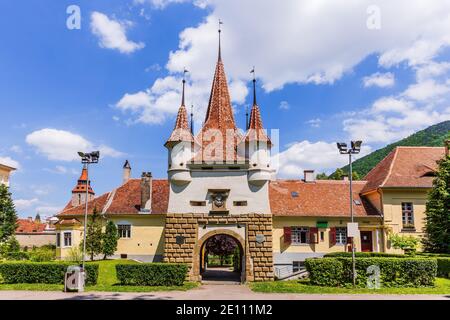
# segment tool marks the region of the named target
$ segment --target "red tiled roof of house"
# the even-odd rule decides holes
[[[90,215],[93,211],[94,207],[96,207],[99,213],[107,214],[139,214],[140,210],[141,192],[141,179],[131,179],[124,183],[123,185],[112,191],[104,194],[88,202],[88,212]],[[169,185],[167,180],[152,179],[152,214],[160,214],[167,213],[169,190]],[[57,215],[60,217],[82,215],[85,211],[85,206],[83,203],[82,205],[74,207],[68,205],[62,212]]]
[[[428,188],[432,187],[433,175],[438,166],[436,162],[444,157],[445,151],[445,147],[408,147],[400,146],[391,151],[383,160],[368,173],[364,179],[368,181],[367,185],[363,188],[362,193],[367,193],[375,190],[379,188],[393,187]]]
[[[57,222],[59,223],[56,224],[61,225],[71,225],[80,224],[82,223],[78,220],[74,218],[70,219],[63,219]]]
[[[29,219],[18,219],[17,222],[16,234],[40,233],[43,233],[46,227],[46,223],[42,223]]]
[[[325,217],[350,217],[349,198],[349,182],[342,180],[338,181],[334,180],[317,180],[314,182],[305,182],[301,180],[278,180],[270,183],[269,190],[269,194],[271,210],[274,216],[302,216]],[[358,195],[367,183],[364,181],[353,181],[354,216],[358,217],[379,216],[377,210],[372,206],[368,200]]]

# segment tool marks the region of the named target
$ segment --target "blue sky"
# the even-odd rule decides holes
[[[188,105],[194,104],[197,131],[203,119],[217,55],[217,24],[219,18],[223,20],[223,56],[238,125],[244,128],[245,108],[251,101],[251,67],[255,66],[258,79],[258,100],[266,128],[280,130],[280,177],[300,177],[303,169],[331,172],[346,161],[336,153],[334,144],[337,140],[362,139],[365,143],[364,154],[430,125],[450,118],[448,98],[450,90],[449,37],[450,24],[449,5],[446,1],[436,1],[432,4],[418,0],[412,5],[407,1],[362,1],[357,4],[335,4],[324,1],[259,1],[255,10],[255,1],[181,0],[49,1],[15,1],[0,2],[0,93],[0,161],[19,166],[12,178],[12,191],[20,216],[52,214],[67,203],[81,168],[75,153],[80,148],[101,148],[103,156],[100,163],[92,168],[93,187],[98,195],[120,185],[123,161],[130,160],[135,178],[143,171],[151,171],[155,177],[166,178],[167,153],[163,145],[171,131],[180,102],[181,72],[185,66],[189,70],[186,97]],[[71,5],[78,5],[81,15],[81,29],[68,30],[66,9]]]

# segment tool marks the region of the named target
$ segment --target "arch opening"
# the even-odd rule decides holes
[[[205,240],[202,245],[200,251],[200,269],[201,279],[204,281],[220,281],[241,282],[245,281],[245,264],[244,249],[240,241],[229,234],[220,233],[212,235]]]

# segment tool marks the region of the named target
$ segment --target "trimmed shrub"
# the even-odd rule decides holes
[[[400,254],[396,254],[380,252],[355,252],[355,257],[358,258],[378,257],[397,258],[411,258],[411,256],[410,255]],[[332,252],[334,253],[329,253],[324,255],[324,257],[352,257],[352,253],[350,252]]]
[[[388,287],[410,287],[433,286],[437,271],[437,263],[436,259],[424,258],[356,258],[356,283],[358,287],[366,287],[368,278],[373,274],[368,274],[367,270],[371,266],[378,266],[380,270],[380,280],[381,286]],[[306,259],[306,267],[310,274],[311,283],[316,285],[327,286],[332,286],[347,285],[352,283],[352,259],[339,257],[337,258]],[[329,260],[335,260],[334,262]]]
[[[117,280],[123,285],[161,286],[182,286],[186,278],[188,268],[186,264],[158,263],[144,263],[142,264],[120,264],[116,265]]]
[[[437,271],[437,263],[436,259],[420,258],[359,258],[356,260],[357,286],[364,287],[367,285],[367,278],[372,275],[367,273],[368,267],[374,265],[380,267],[380,277],[381,285],[385,287],[413,287],[430,286],[434,285],[434,281]],[[345,283],[352,283],[352,258],[337,258],[343,262]]]
[[[450,258],[442,257],[436,259],[437,261],[437,275],[440,277],[450,278]]]
[[[34,283],[57,284],[64,284],[64,276],[67,269],[71,264],[65,263],[49,263],[27,262],[6,262],[0,264],[0,276],[3,283],[11,284],[20,283]],[[87,273],[86,285],[94,285],[97,283],[98,273],[98,264],[86,264],[86,275]]]
[[[342,261],[334,258],[322,258],[320,259],[306,259],[305,264],[306,269],[309,273],[309,277],[312,284],[323,286],[339,286],[342,282],[343,277],[344,273]]]
[[[55,254],[56,253],[54,249],[44,248],[46,247],[42,247],[40,248],[36,248],[32,250],[32,251],[28,253],[29,255],[30,260],[34,262],[46,262],[55,260],[56,257]]]

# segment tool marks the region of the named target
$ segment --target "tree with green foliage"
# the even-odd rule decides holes
[[[437,253],[450,253],[450,156],[448,155],[443,159],[438,162],[438,169],[436,177],[433,181],[433,186],[428,195],[428,199],[426,204],[425,219],[425,235],[423,242],[425,251]]]
[[[3,184],[0,184],[0,243],[6,241],[15,234],[15,231],[17,227],[17,215],[14,204],[12,200],[11,194],[9,191],[8,187]]]
[[[113,255],[117,249],[118,238],[118,231],[116,226],[114,222],[110,220],[109,220],[106,225],[105,232],[103,236],[102,251],[104,255],[104,260],[109,256]]]
[[[319,180],[328,180],[328,177],[326,173],[322,172],[322,173],[317,174],[316,179]]]
[[[86,252],[90,257],[91,261],[93,261],[95,256],[102,253],[102,242],[103,238],[102,229],[102,218],[98,212],[97,208],[95,206],[92,215],[88,218],[86,238]],[[81,251],[85,242],[81,241],[80,245]]]
[[[417,238],[413,236],[408,236],[396,234],[392,234],[389,238],[391,242],[393,248],[397,249],[401,249],[407,254],[414,254],[420,241],[419,238]]]
[[[338,168],[333,174],[329,176],[329,179],[334,180],[342,180],[345,175],[346,175],[344,171],[342,169]]]

